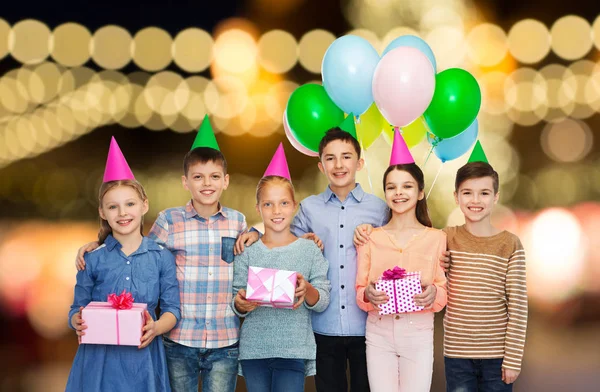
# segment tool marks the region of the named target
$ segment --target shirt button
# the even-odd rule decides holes
[[[343,285],[341,285],[341,289],[344,289],[346,287]]]
[[[343,228],[345,226],[342,224],[341,223],[340,228]]]
[[[130,277],[126,277],[126,280],[130,280]]]
[[[209,272],[209,276],[212,276],[212,272]]]
[[[400,318],[399,315],[396,315],[395,318],[397,320],[401,319]]]
[[[341,309],[345,309],[345,306],[343,305],[342,304]]]
[[[342,244],[341,243],[340,248],[343,248],[345,246]]]
[[[128,261],[125,263],[129,265],[130,263],[130,261]]]
[[[343,210],[346,208],[343,206],[340,208]]]
[[[344,267],[344,265],[340,265],[340,269],[343,269]]]
[[[211,247],[208,249],[211,251],[214,249]]]

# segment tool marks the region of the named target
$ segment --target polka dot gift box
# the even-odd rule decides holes
[[[421,311],[424,307],[416,305],[413,299],[414,295],[422,293],[420,278],[420,272],[414,272],[408,273],[402,268],[394,267],[394,269],[385,271],[382,277],[376,284],[376,289],[380,291],[384,291],[390,299],[387,303],[379,306],[380,310],[379,315],[394,314]]]

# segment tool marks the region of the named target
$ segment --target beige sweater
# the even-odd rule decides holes
[[[445,228],[448,239],[448,249],[451,253],[451,266],[447,275],[448,281],[448,300],[444,323],[444,356],[454,358],[484,359],[489,358],[503,358],[503,367],[520,371],[525,341],[527,321],[527,299],[525,253],[518,237],[506,231],[490,237],[477,237],[468,232],[464,226]]]

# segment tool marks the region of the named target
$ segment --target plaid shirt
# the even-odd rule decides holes
[[[233,257],[233,245],[235,238],[247,228],[244,215],[236,210],[223,207],[207,220],[199,216],[190,201],[183,207],[167,209],[159,214],[148,236],[167,248],[174,254],[176,261],[177,279],[179,283],[182,316],[180,322],[166,335],[169,339],[186,346],[200,348],[219,348],[233,345],[238,341],[239,331],[239,320],[230,307],[232,301]]]

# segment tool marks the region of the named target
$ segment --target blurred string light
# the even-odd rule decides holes
[[[329,46],[336,38],[331,32],[318,29],[310,31],[303,35],[299,42],[299,62],[305,69],[313,73],[318,74],[321,72],[321,66],[322,60],[326,51]]]
[[[569,15],[559,18],[553,25],[550,32],[551,36],[551,46],[553,51],[559,56],[567,60],[576,60],[581,58],[587,54],[591,49],[593,45],[590,25],[588,21],[581,17],[573,15]]]
[[[51,55],[56,62],[69,67],[74,67],[84,65],[90,58],[90,48],[92,36],[88,29],[80,24],[69,22],[60,25],[54,29],[51,39],[51,46],[52,50]]]
[[[530,64],[539,62],[547,56],[551,48],[551,41],[550,34],[546,26],[539,21],[532,19],[525,19],[512,26],[508,33],[508,45],[511,55],[519,61],[526,64]]]
[[[576,162],[585,158],[593,148],[593,135],[590,128],[585,122],[572,119],[566,119],[559,122],[547,124],[541,135],[541,144],[544,152],[552,159],[558,162]]]
[[[133,39],[132,50],[132,55],[134,63],[142,69],[150,72],[154,72],[162,70],[170,64],[172,60],[172,38],[165,30],[155,27],[149,27],[143,29],[138,32]]]

